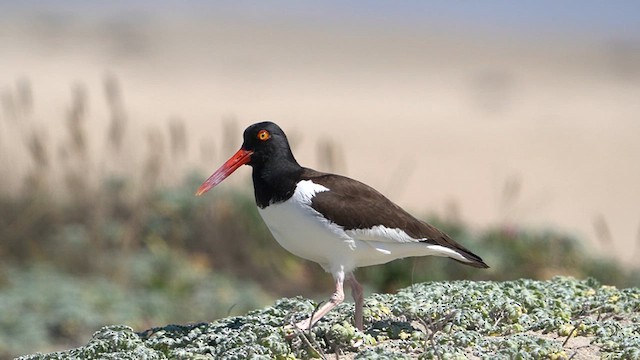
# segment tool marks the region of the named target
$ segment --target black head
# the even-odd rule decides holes
[[[271,122],[262,122],[249,126],[244,132],[244,141],[240,149],[205,181],[195,194],[201,195],[220,183],[242,165],[249,165],[253,167],[253,178],[256,189],[266,187],[279,188],[286,184],[287,188],[291,188],[291,182],[302,170],[293,156],[286,136],[279,126]]]
[[[244,139],[241,149],[252,152],[250,160],[246,163],[254,168],[262,168],[265,164],[270,163],[286,164],[290,162],[297,163],[291,151],[288,140],[285,134],[279,126],[272,122],[267,121],[254,124],[245,129],[243,137]]]

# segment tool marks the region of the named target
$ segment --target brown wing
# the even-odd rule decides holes
[[[429,244],[439,245],[456,251],[472,262],[466,265],[484,268],[488,267],[480,258],[453,240],[446,234],[434,227],[417,219],[374,189],[364,183],[339,175],[318,172],[314,170],[305,168],[301,176],[301,180],[310,180],[331,190],[318,193],[313,197],[311,206],[331,221],[341,226],[346,230],[371,228],[380,225],[392,229],[400,229],[413,238]]]

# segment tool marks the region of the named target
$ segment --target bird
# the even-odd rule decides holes
[[[212,174],[196,191],[196,195],[202,195],[216,186],[243,165],[251,166],[255,200],[258,211],[274,238],[282,247],[298,257],[316,262],[333,276],[335,289],[331,297],[310,316],[295,324],[300,330],[308,330],[335,307],[344,301],[344,283],[349,283],[355,301],[354,322],[357,329],[363,331],[363,288],[354,275],[355,268],[387,263],[395,259],[429,255],[447,257],[463,264],[478,268],[489,268],[482,259],[438,229],[416,218],[371,187],[359,181],[340,175],[322,172],[301,166],[295,159],[284,131],[275,123],[267,121],[251,125],[244,130],[241,148]]]

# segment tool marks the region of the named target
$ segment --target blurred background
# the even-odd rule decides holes
[[[257,2],[138,1],[118,3],[65,0],[49,4],[35,1],[2,2],[0,15],[0,359],[23,353],[69,348],[86,342],[93,331],[106,324],[127,324],[138,330],[173,323],[209,321],[271,304],[277,297],[303,295],[324,301],[333,282],[317,265],[289,255],[272,239],[255,208],[248,166],[204,197],[192,196],[200,183],[241,145],[243,128],[257,121],[274,120],[287,132],[299,163],[319,170],[341,173],[368,183],[417,216],[443,228],[492,266],[483,272],[440,258],[407,259],[358,271],[369,291],[392,291],[418,281],[463,279],[494,280],[525,278],[546,279],[556,275],[597,278],[604,283],[619,286],[640,286],[640,34],[640,3],[629,1],[422,2],[290,1]]]

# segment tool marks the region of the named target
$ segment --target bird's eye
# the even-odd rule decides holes
[[[259,140],[264,141],[268,140],[270,137],[270,133],[266,130],[263,129],[258,132],[257,137]]]

